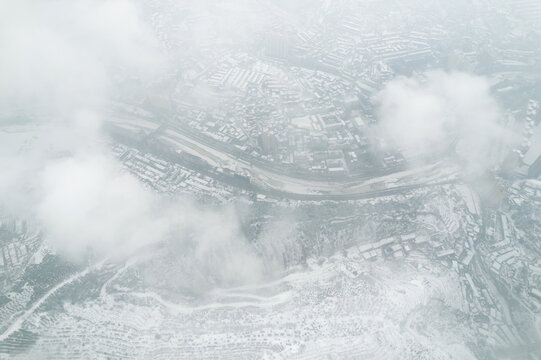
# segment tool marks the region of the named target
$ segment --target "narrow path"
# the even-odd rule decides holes
[[[59,290],[65,286],[70,284],[76,280],[86,275],[90,272],[96,268],[100,267],[105,261],[105,260],[88,267],[82,271],[73,275],[67,279],[58,284],[46,293],[27,310],[8,327],[0,336],[0,341],[7,339],[11,335],[20,329],[22,325],[42,304]]]

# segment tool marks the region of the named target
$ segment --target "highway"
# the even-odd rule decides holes
[[[226,184],[248,191],[273,197],[300,200],[341,200],[358,199],[392,195],[424,187],[456,182],[459,178],[457,168],[441,162],[401,171],[385,169],[374,173],[354,176],[345,176],[341,178],[310,178],[286,171],[282,165],[272,163],[249,155],[230,144],[217,141],[210,141],[208,136],[203,135],[192,129],[187,130],[185,125],[173,124],[171,120],[161,124],[156,124],[156,129],[130,144],[173,162],[192,169]],[[251,181],[242,181],[233,174],[244,176]],[[114,118],[109,124],[116,127]],[[123,137],[116,136],[116,140],[123,141]],[[190,158],[181,154],[191,154]]]

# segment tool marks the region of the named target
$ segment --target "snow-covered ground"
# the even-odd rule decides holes
[[[330,355],[355,358],[448,359],[465,359],[474,357],[466,346],[472,331],[459,321],[462,301],[457,275],[438,265],[410,260],[399,262],[367,262],[359,258],[336,255],[323,261],[309,260],[308,265],[270,282],[227,289],[216,289],[206,295],[214,301],[202,306],[170,300],[152,290],[144,292],[126,290],[112,291],[115,282],[108,284],[111,292],[83,304],[65,304],[65,313],[32,313],[33,319],[29,319],[31,331],[40,334],[35,348],[42,355],[64,358],[79,344],[85,344],[78,347],[81,355],[96,358],[104,355],[149,358],[188,358],[203,354],[210,358],[320,358]],[[37,354],[31,351],[24,356],[33,356]]]

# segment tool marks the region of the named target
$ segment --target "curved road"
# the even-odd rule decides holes
[[[249,191],[271,196],[301,200],[341,200],[365,198],[390,195],[417,188],[454,182],[458,179],[457,168],[443,165],[441,162],[404,171],[396,171],[384,174],[380,172],[374,174],[338,179],[308,179],[280,171],[276,171],[275,165],[259,159],[255,161],[237,157],[238,149],[233,153],[226,151],[229,144],[224,144],[218,148],[206,141],[201,140],[201,136],[187,135],[185,130],[176,126],[156,124],[156,130],[139,140],[137,145],[162,157],[166,155],[168,160],[186,166],[222,182]],[[242,182],[237,179],[233,179],[233,174],[249,176],[250,181]],[[189,154],[196,159],[189,160],[183,159],[179,153]],[[226,174],[218,168],[227,169],[230,174]],[[113,120],[109,123],[119,129]],[[124,129],[120,126],[121,131],[131,131]]]

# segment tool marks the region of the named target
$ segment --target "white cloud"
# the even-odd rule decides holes
[[[50,243],[62,253],[72,256],[81,256],[90,247],[101,256],[117,256],[123,252],[129,253],[137,248],[164,237],[167,228],[165,223],[167,219],[160,216],[159,204],[149,192],[145,191],[133,177],[118,170],[112,160],[103,155],[92,154],[63,159],[49,164],[43,172],[41,193],[42,197],[38,207],[38,217],[41,221]]]
[[[4,170],[0,176],[0,195],[3,205],[10,211],[39,221],[44,231],[46,241],[59,253],[75,261],[83,259],[90,250],[100,258],[123,259],[149,244],[166,244],[184,267],[204,276],[191,279],[173,279],[201,287],[206,283],[225,284],[255,281],[262,275],[262,265],[240,230],[238,216],[230,209],[208,209],[199,207],[187,199],[165,199],[143,187],[135,177],[122,170],[105,145],[107,141],[101,130],[101,123],[112,92],[112,79],[120,73],[150,81],[165,69],[166,59],[160,55],[159,42],[140,17],[136,6],[128,0],[92,1],[88,0],[14,1],[0,1],[0,101],[2,108],[1,121],[7,125],[0,130],[0,159]],[[30,115],[31,122],[21,122],[17,117],[21,114]]]
[[[501,125],[502,115],[501,110],[490,93],[490,86],[486,78],[462,73],[447,73],[440,71],[433,71],[420,76],[411,78],[399,77],[391,81],[376,97],[381,125],[380,129],[385,139],[393,145],[401,149],[406,149],[416,154],[427,155],[444,150],[453,142],[457,141],[456,152],[466,163],[467,170],[486,169],[497,164],[500,159],[501,147],[507,145],[514,137]]]
[[[120,170],[115,161],[104,154],[94,154],[60,159],[49,164],[42,174],[39,202],[37,216],[46,233],[49,244],[60,253],[74,260],[80,260],[90,250],[100,258],[123,259],[152,244],[164,244],[179,266],[175,271],[174,281],[185,286],[205,288],[209,282],[222,285],[252,282],[262,278],[264,271],[263,264],[250,245],[240,229],[239,219],[232,208],[209,209],[200,207],[185,198],[173,200],[163,198],[145,188],[131,175]],[[201,275],[193,279],[181,278],[191,268],[190,272]]]

